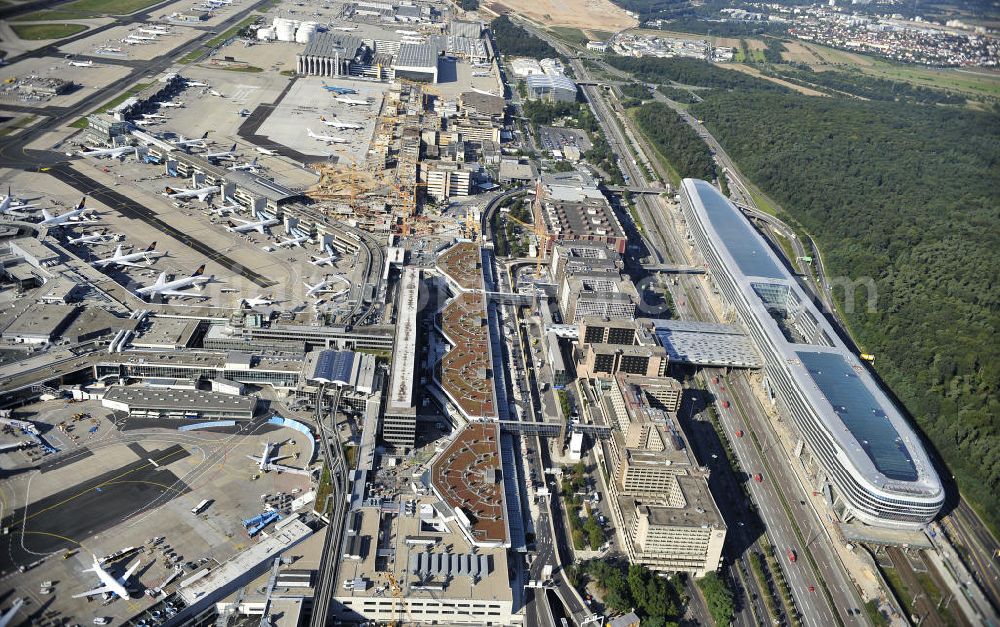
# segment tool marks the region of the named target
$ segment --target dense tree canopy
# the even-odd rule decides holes
[[[707,62],[694,59],[680,58],[661,58],[612,56],[607,59],[608,63],[617,69],[632,73],[635,77],[646,82],[663,83],[675,82],[686,85],[723,89],[762,90],[785,91],[785,88],[770,82],[732,70],[727,70]]]
[[[995,528],[1000,517],[1000,421],[1000,364],[996,332],[1000,324],[1000,259],[998,255],[1000,211],[995,190],[1000,189],[1000,118],[997,114],[894,102],[875,102],[759,92],[718,92],[692,107],[753,182],[782,204],[785,210],[818,240],[831,276],[856,280],[871,276],[877,287],[877,304],[871,312],[861,303],[842,311],[864,350],[877,354],[877,368],[942,454],[964,493],[986,512]]]
[[[707,146],[698,134],[668,106],[661,102],[652,102],[643,106],[636,112],[636,121],[644,134],[656,144],[662,154],[667,155],[671,165],[681,178],[690,177],[711,180],[715,177],[714,166]]]
[[[495,19],[489,24],[499,51],[506,55],[531,57],[537,59],[550,58],[560,58],[561,56],[549,43],[529,33],[512,22],[507,16],[503,15]]]
[[[816,72],[806,65],[794,67],[767,68],[765,73],[796,83],[810,86],[834,95],[841,94],[852,95],[870,100],[891,101],[911,101],[916,103],[960,105],[965,103],[965,97],[947,92],[876,77],[857,72],[826,71]]]

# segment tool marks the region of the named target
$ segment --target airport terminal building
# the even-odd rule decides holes
[[[902,529],[919,529],[934,519],[944,503],[945,493],[939,478],[917,434],[854,354],[850,351],[759,234],[740,213],[714,186],[702,180],[684,179],[681,189],[681,205],[695,240],[719,290],[741,320],[764,361],[764,385],[769,396],[792,419],[800,435],[802,459],[817,479],[815,489],[822,490],[845,522],[854,519],[870,525]]]

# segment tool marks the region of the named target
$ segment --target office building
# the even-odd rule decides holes
[[[621,255],[626,251],[627,236],[613,209],[599,188],[593,176],[578,170],[569,172],[543,174],[536,191],[534,205],[535,215],[541,215],[549,231],[558,243],[568,243],[587,242],[604,245]]]
[[[468,197],[472,188],[471,183],[472,170],[463,164],[441,161],[423,161],[421,167],[426,178],[426,192],[428,196],[438,201],[456,197]]]
[[[681,188],[681,205],[693,238],[710,271],[710,277],[745,328],[764,361],[763,386],[783,414],[790,417],[801,438],[797,454],[816,490],[825,492],[842,520],[856,520],[870,525],[918,530],[937,517],[945,498],[944,488],[917,434],[856,356],[852,353],[761,236],[728,199],[706,181],[684,179]]]
[[[559,302],[564,322],[568,324],[573,324],[587,317],[595,316],[608,319],[634,320],[639,298],[638,292],[630,280],[619,274],[601,273],[577,273],[566,275],[559,287]]]
[[[531,74],[526,77],[527,89],[527,96],[529,100],[541,100],[553,102],[575,102],[577,98],[577,84],[563,74],[552,73],[550,74]]]
[[[726,533],[726,525],[708,488],[708,469],[698,466],[674,413],[656,406],[644,390],[647,379],[619,375],[601,387],[601,408],[613,427],[610,443],[612,465],[609,506],[615,526],[620,530],[629,560],[655,570],[669,572],[682,571],[699,577],[718,568]]]
[[[666,352],[663,348],[655,345],[623,345],[592,343],[580,344],[577,367],[577,374],[579,378],[608,379],[620,373],[640,375],[650,377],[664,377],[668,363]]]
[[[257,403],[256,396],[236,396],[229,394],[188,389],[113,386],[103,393],[102,406],[109,409],[126,413],[131,417],[166,419],[237,420],[249,420],[253,417]]]
[[[391,366],[388,396],[382,422],[381,436],[383,441],[391,446],[405,450],[414,447],[416,428],[416,402],[414,396],[414,380],[417,370],[417,341],[418,337],[417,316],[420,282],[420,269],[413,267],[403,267],[399,283],[396,310],[396,332],[393,347],[393,358]]]

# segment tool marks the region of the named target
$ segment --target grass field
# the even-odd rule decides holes
[[[61,39],[87,30],[87,26],[79,24],[22,24],[14,23],[10,26],[17,36],[24,40],[38,40]]]
[[[590,29],[587,31],[592,38],[597,41],[606,41],[615,33],[608,31]]]
[[[550,30],[558,37],[564,41],[571,44],[581,46],[585,46],[589,39],[580,29],[568,27],[551,27]]]
[[[227,71],[249,73],[258,73],[263,71],[263,69],[259,67],[246,65],[248,66],[233,66],[221,67],[220,69]]]
[[[897,64],[871,57],[842,51],[815,44],[803,42],[796,42],[796,46],[803,46],[821,60],[817,62],[805,61],[817,70],[828,69],[859,70],[867,74],[887,79],[906,82],[916,85],[948,90],[981,97],[1000,98],[1000,73],[947,68],[943,69]]]
[[[35,21],[89,18],[104,15],[126,15],[155,4],[160,0],[76,0],[54,9],[38,11],[18,19],[22,21]]]

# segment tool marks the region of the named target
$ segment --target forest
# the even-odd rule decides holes
[[[995,190],[1000,189],[1000,116],[994,113],[896,102],[861,101],[848,98],[821,98],[769,91],[717,91],[692,108],[754,183],[783,206],[793,223],[797,222],[819,242],[830,275],[854,281],[871,276],[877,287],[877,305],[870,310],[860,302],[853,309],[841,307],[862,349],[876,356],[876,367],[945,460],[963,492],[996,530],[1000,516],[1000,385],[996,332],[1000,324],[1000,257],[997,253],[1000,211]]]
[[[714,178],[714,166],[707,146],[698,134],[667,105],[661,102],[652,102],[644,105],[636,112],[636,121],[643,133],[656,144],[662,154],[669,157],[670,164],[681,178],[700,178],[710,180]]]
[[[610,65],[620,70],[632,73],[634,77],[645,82],[660,83],[668,83],[672,82],[688,85],[721,89],[762,90],[784,91],[785,87],[735,71],[721,68],[709,63],[693,59],[610,56],[605,61]]]
[[[507,16],[503,15],[493,20],[490,24],[490,28],[493,34],[495,42],[502,53],[508,56],[520,56],[538,59],[551,58],[561,58],[558,52],[547,42],[529,33],[512,22]]]
[[[916,103],[933,104],[965,105],[966,97],[945,91],[933,89],[871,76],[858,72],[851,73],[838,71],[815,72],[808,65],[787,66],[763,68],[764,73],[799,84],[810,86],[834,95],[839,94],[846,94],[870,100],[891,101],[907,101]]]

